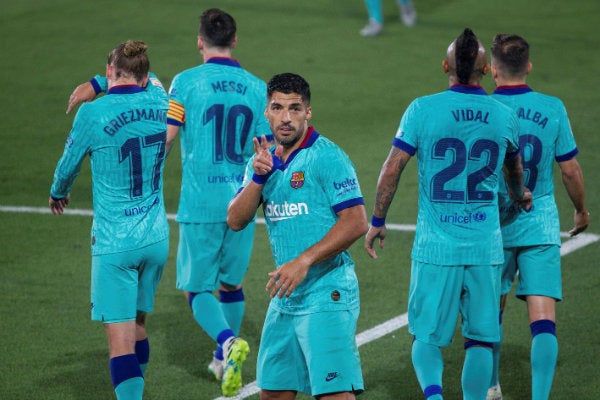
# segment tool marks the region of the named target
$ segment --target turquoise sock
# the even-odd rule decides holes
[[[223,314],[220,304],[211,292],[203,292],[199,293],[191,293],[189,301],[196,321],[200,326],[213,340],[217,341],[218,335],[224,330],[229,329],[228,324]]]
[[[138,363],[136,354],[132,354],[134,353],[110,358],[110,370],[114,389],[118,400],[141,400],[142,398],[144,387],[144,381],[141,370]]]
[[[425,395],[427,400],[438,400],[442,399],[442,384],[443,362],[441,350],[438,346],[428,344],[415,339],[412,345],[412,361],[415,372],[420,385]]]
[[[555,332],[555,322],[548,320],[539,320],[532,323],[530,326],[533,337],[532,339],[531,352],[532,384],[532,400],[548,399],[552,385],[558,353],[558,344]]]
[[[144,383],[144,379],[140,377],[136,377],[127,380],[118,385],[115,389],[116,396],[118,400],[141,400],[143,395]]]
[[[225,318],[229,326],[236,336],[239,335],[245,309],[245,300],[242,288],[234,291],[225,291],[219,290],[219,300]]]
[[[492,374],[491,381],[489,386],[492,387],[499,383],[499,374],[500,354],[500,350],[502,345],[503,333],[502,314],[502,310],[500,313],[500,326],[499,324],[500,332],[500,341],[493,344],[493,361]]]
[[[465,343],[466,354],[463,367],[462,378],[463,400],[478,400],[486,398],[492,372],[493,364],[492,347],[492,343],[487,343],[475,341],[469,341]]]
[[[371,19],[373,19],[381,24],[383,24],[383,20],[382,7],[381,0],[365,0],[365,3],[370,20]]]

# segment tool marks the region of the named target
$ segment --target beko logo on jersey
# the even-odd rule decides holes
[[[295,217],[299,215],[303,215],[309,213],[308,205],[304,202],[298,203],[291,203],[285,202],[281,204],[277,204],[271,201],[265,205],[264,210],[265,217],[269,218],[272,221],[278,221],[287,219]]]
[[[336,194],[339,196],[349,192],[357,189],[358,187],[358,183],[356,178],[346,178],[346,179],[340,182],[333,182],[334,189],[339,191],[341,191]]]

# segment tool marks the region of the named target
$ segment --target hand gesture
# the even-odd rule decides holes
[[[379,248],[383,249],[384,245],[384,241],[387,234],[387,230],[384,224],[382,227],[376,227],[370,226],[368,231],[365,237],[365,248],[368,254],[371,258],[376,259],[377,255],[375,250],[373,246],[376,239],[379,239]]]
[[[273,165],[273,159],[272,155],[269,150],[270,147],[273,143],[268,141],[264,135],[259,138],[253,137],[255,157],[252,164],[255,174],[260,175],[268,175],[272,171]]]
[[[280,266],[277,270],[269,272],[268,274],[270,278],[266,286],[266,291],[270,291],[270,298],[277,296],[281,298],[284,296],[289,297],[297,286],[299,285],[306,276],[310,264],[303,262],[300,257],[295,259]]]

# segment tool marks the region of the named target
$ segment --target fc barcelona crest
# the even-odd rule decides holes
[[[305,178],[304,177],[304,172],[299,171],[301,172],[293,172],[290,180],[290,184],[292,188],[297,189],[302,187],[304,183]]]

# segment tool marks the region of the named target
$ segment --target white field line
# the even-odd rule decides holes
[[[356,335],[356,342],[358,346],[374,341],[390,333],[400,329],[408,324],[408,315],[404,313]],[[600,236],[592,233],[582,233],[563,242],[560,252],[561,256],[569,254],[581,248],[600,240]],[[213,400],[241,400],[257,393],[261,390],[256,386],[256,380],[242,387],[236,396],[232,397],[219,397]],[[0,206],[0,212],[29,213],[50,214],[50,209],[43,207],[34,207]],[[415,225],[395,224],[386,224],[387,229],[391,230],[411,232],[415,230]],[[74,209],[65,209],[64,214],[68,215],[89,216],[93,215],[92,210]],[[265,223],[264,218],[257,218],[256,223]],[[568,238],[569,234],[566,232],[561,232],[561,237]],[[168,214],[168,219],[175,219],[175,214]]]

